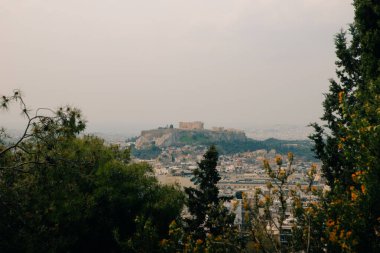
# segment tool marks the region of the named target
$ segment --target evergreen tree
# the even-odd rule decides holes
[[[26,118],[26,127],[21,137],[13,142],[6,138],[5,131],[0,131],[0,216],[0,252],[157,252],[160,240],[168,235],[169,223],[174,219],[178,218],[183,205],[184,195],[176,186],[162,186],[152,174],[152,168],[146,163],[130,163],[130,149],[122,149],[116,145],[106,145],[102,139],[92,136],[77,136],[86,127],[79,111],[68,107],[53,111],[49,109],[45,115],[41,109],[32,114],[27,108],[19,92],[15,91],[13,95],[0,97],[0,109],[5,109],[13,102],[19,102],[23,114]]]
[[[318,158],[323,162],[323,171],[331,190],[326,199],[326,239],[329,250],[361,252],[380,252],[379,234],[380,230],[380,192],[378,188],[380,181],[380,25],[380,2],[376,0],[355,0],[353,4],[355,8],[355,19],[349,30],[349,37],[343,30],[335,38],[337,61],[337,76],[340,81],[331,80],[330,89],[323,104],[324,108],[324,114],[322,118],[326,123],[324,127],[314,124],[315,132],[311,137],[315,144],[314,149]]]
[[[198,167],[194,172],[194,177],[191,179],[198,188],[194,188],[190,187],[185,189],[185,192],[188,196],[188,210],[193,217],[186,220],[187,225],[187,229],[194,238],[195,239],[200,239],[204,241],[206,233],[207,232],[214,236],[223,233],[222,227],[229,227],[233,222],[233,216],[227,212],[226,208],[222,205],[222,201],[218,195],[219,191],[217,187],[217,184],[220,179],[219,173],[216,168],[218,160],[218,153],[215,146],[213,144],[204,155],[202,160],[198,163]]]

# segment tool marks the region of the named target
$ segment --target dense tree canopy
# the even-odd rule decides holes
[[[16,91],[11,97],[3,96],[2,107],[8,107],[13,102],[18,102],[27,120],[25,132],[18,140],[12,142],[3,135],[0,151],[0,252],[132,252],[139,251],[152,252],[158,249],[159,240],[167,236],[169,223],[178,216],[182,208],[183,196],[177,187],[160,185],[154,177],[150,166],[144,163],[136,164],[130,163],[129,150],[113,145],[106,145],[102,139],[91,136],[77,137],[86,125],[78,110],[68,107],[42,114],[39,109],[34,117],[28,112],[20,93]],[[143,228],[150,228],[149,236],[141,232]]]

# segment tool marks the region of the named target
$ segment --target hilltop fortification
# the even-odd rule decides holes
[[[189,145],[208,145],[214,142],[246,141],[247,137],[243,131],[233,129],[215,128],[211,130],[204,129],[204,125],[203,122],[179,122],[179,128],[161,128],[149,130],[142,131],[140,136],[136,142],[136,148],[141,149],[150,147],[154,145],[158,147],[178,146]]]
[[[179,122],[179,129],[184,130],[203,130],[204,128],[204,123],[199,121],[194,121],[196,122]]]

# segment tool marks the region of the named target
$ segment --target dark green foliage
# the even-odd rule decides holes
[[[161,153],[161,149],[158,147],[154,145],[153,145],[148,148],[141,149],[137,149],[133,146],[131,151],[133,156],[140,159],[147,160],[154,159],[158,157]]]
[[[185,188],[185,192],[187,196],[187,206],[190,217],[186,218],[181,218],[176,221],[171,222],[169,229],[169,238],[161,241],[161,249],[165,252],[241,252],[239,235],[234,225],[235,216],[228,211],[224,204],[224,200],[218,196],[217,182],[221,179],[216,169],[218,161],[218,153],[215,146],[211,146],[204,155],[202,160],[198,163],[198,167],[194,172],[194,177],[191,179],[198,188]]]
[[[183,201],[182,195],[177,188],[159,185],[154,177],[150,176],[151,168],[146,164],[132,164],[128,165],[121,159],[115,159],[122,154],[114,154],[115,150],[104,146],[103,141],[94,137],[85,137],[81,139],[74,139],[68,143],[59,142],[56,146],[60,150],[53,150],[54,153],[47,153],[51,158],[49,163],[35,167],[29,167],[27,174],[14,171],[7,171],[0,185],[2,200],[2,205],[0,217],[1,227],[1,234],[7,236],[0,238],[0,247],[6,251],[35,252],[61,251],[88,252],[120,252],[128,246],[129,252],[136,248],[134,244],[138,242],[138,237],[135,233],[139,228],[136,222],[137,217],[152,220],[151,225],[156,235],[157,241],[149,241],[157,247],[159,238],[167,236],[168,224],[179,215]],[[132,243],[127,243],[133,237]],[[19,241],[25,242],[20,245]]]
[[[113,145],[105,145],[103,140],[92,136],[76,137],[85,126],[78,110],[68,108],[60,109],[51,116],[31,117],[26,113],[28,122],[25,134],[14,143],[3,143],[0,147],[0,252],[152,252],[158,248],[159,240],[168,236],[168,224],[178,217],[183,205],[184,197],[178,187],[160,185],[153,176],[151,167],[147,164],[130,164],[130,150]],[[21,97],[15,96],[12,98],[20,101]],[[142,232],[149,228],[149,235]],[[6,97],[9,103],[13,99]]]
[[[289,152],[293,153],[296,157],[303,158],[310,160],[314,160],[314,155],[311,149],[312,149],[312,143],[308,140],[280,140],[272,138],[262,141],[268,151],[274,149],[277,153],[282,154],[288,154]]]
[[[211,207],[216,205],[219,201],[218,194],[218,189],[216,185],[220,178],[220,177],[216,169],[218,158],[218,153],[216,150],[215,146],[211,146],[208,151],[204,155],[204,159],[198,163],[198,167],[194,172],[194,177],[191,179],[198,188],[185,188],[185,192],[188,196],[188,203],[187,203],[189,211],[194,217],[188,220],[187,221],[189,227],[188,229],[193,232],[195,237],[204,240],[205,236],[205,231],[204,222],[205,224],[207,210]]]
[[[326,96],[324,103],[324,114],[322,118],[326,123],[325,127],[314,124],[315,132],[311,137],[315,144],[314,149],[317,155],[323,162],[323,171],[331,190],[326,199],[326,219],[330,220],[329,224],[333,224],[327,229],[328,235],[328,250],[362,252],[380,252],[379,228],[380,220],[380,194],[378,188],[380,181],[380,52],[380,2],[376,0],[355,0],[353,4],[355,8],[355,19],[348,32],[349,36],[343,31],[338,34],[335,40],[337,60],[337,72],[338,81],[331,80],[330,89]],[[344,231],[340,233],[350,232],[350,237],[337,239],[334,235],[338,227],[339,222],[339,229]]]
[[[336,52],[338,59],[336,62],[337,68],[336,74],[340,80],[340,84],[334,80],[330,80],[330,86],[329,91],[325,96],[325,101],[323,102],[324,114],[321,119],[327,123],[330,133],[326,135],[324,128],[316,124],[312,124],[316,132],[311,137],[315,144],[314,150],[318,158],[322,160],[323,164],[322,169],[330,187],[334,185],[335,178],[343,177],[345,182],[349,183],[351,175],[353,171],[353,161],[343,159],[343,154],[338,146],[341,139],[347,135],[346,127],[352,123],[352,117],[341,107],[341,102],[345,99],[347,108],[351,108],[358,101],[353,92],[361,79],[358,64],[358,51],[356,37],[353,37],[352,43],[348,46],[347,37],[345,32],[341,31],[335,38]],[[350,29],[353,36],[356,34],[354,25]],[[345,166],[345,170],[341,169]]]
[[[179,141],[185,145],[190,145],[194,143],[197,143],[201,145],[206,143],[208,139],[204,133],[198,132],[200,133],[182,133],[180,138]]]
[[[198,163],[198,167],[194,172],[194,177],[191,179],[198,188],[185,188],[185,192],[188,196],[187,206],[190,213],[193,217],[186,220],[187,227],[185,229],[195,239],[199,239],[205,242],[206,232],[214,236],[223,234],[225,228],[233,226],[234,216],[229,214],[225,207],[222,206],[223,200],[219,198],[218,194],[219,192],[217,184],[220,179],[219,173],[216,168],[218,160],[218,153],[215,146],[211,146],[204,155],[202,160]]]
[[[183,201],[182,195],[175,187],[163,186],[159,185],[154,177],[150,176],[151,172],[151,167],[146,164],[136,164],[126,165],[118,161],[112,161],[96,172],[98,178],[94,195],[94,209],[92,225],[94,225],[91,234],[91,240],[97,239],[92,244],[84,243],[80,243],[81,246],[85,245],[87,248],[81,249],[87,251],[90,244],[92,251],[96,250],[100,252],[115,250],[137,251],[141,252],[143,245],[151,247],[149,251],[158,247],[158,242],[160,238],[167,236],[168,228],[168,224],[177,217],[182,207]],[[148,226],[151,232],[151,238],[147,242],[142,229]]]

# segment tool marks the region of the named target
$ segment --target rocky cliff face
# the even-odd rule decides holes
[[[246,136],[244,132],[230,131],[222,131],[200,130],[190,130],[174,129],[166,128],[164,129],[158,129],[143,131],[139,137],[136,142],[136,149],[142,149],[147,148],[153,145],[160,147],[174,146],[191,145],[202,145],[200,144],[208,145],[214,142],[220,142],[239,141],[243,141],[247,140]]]

